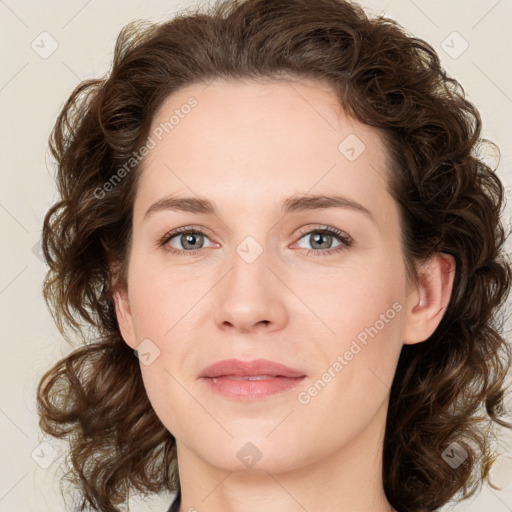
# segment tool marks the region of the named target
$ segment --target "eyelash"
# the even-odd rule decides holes
[[[323,226],[312,229],[305,229],[300,230],[300,235],[297,241],[307,235],[315,233],[328,234],[333,235],[342,243],[334,248],[325,250],[311,249],[302,249],[307,251],[307,256],[311,256],[330,255],[345,250],[352,245],[352,239],[345,233],[336,228],[327,226]],[[187,251],[171,248],[167,245],[169,241],[178,235],[185,234],[201,234],[204,236],[209,236],[200,228],[193,228],[187,225],[186,227],[178,228],[164,235],[157,244],[170,254],[177,255],[182,255],[186,254],[190,256],[195,256],[202,249]]]

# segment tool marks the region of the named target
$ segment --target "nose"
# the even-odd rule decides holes
[[[269,332],[281,329],[285,326],[288,320],[288,315],[286,304],[290,302],[290,292],[283,283],[284,279],[279,277],[279,270],[276,271],[276,264],[270,269],[267,253],[264,252],[252,261],[241,256],[237,253],[233,255],[231,269],[226,276],[218,285],[214,315],[215,323],[223,330],[231,330],[240,333],[248,333],[252,331],[262,329]]]

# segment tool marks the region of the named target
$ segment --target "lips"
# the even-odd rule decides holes
[[[219,361],[207,367],[199,375],[199,377],[206,378],[228,377],[238,380],[264,380],[277,377],[296,378],[300,378],[306,375],[299,370],[291,368],[280,363],[264,359],[259,359],[248,361],[244,361],[236,359],[228,359]]]
[[[210,391],[232,400],[241,401],[254,401],[291,391],[302,383],[307,376],[302,372],[279,363],[263,359],[244,361],[234,359],[220,361],[204,369],[200,375],[200,381],[204,383]]]

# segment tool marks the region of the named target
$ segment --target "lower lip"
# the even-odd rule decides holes
[[[300,384],[305,378],[305,376],[296,378],[278,377],[262,380],[236,380],[221,376],[214,378],[204,378],[210,389],[227,397],[245,400],[254,400],[278,393],[290,390]]]

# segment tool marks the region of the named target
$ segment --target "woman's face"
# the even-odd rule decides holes
[[[378,131],[346,117],[332,91],[316,83],[275,81],[268,83],[216,82],[188,87],[169,97],[154,119],[133,212],[133,235],[128,271],[128,293],[116,298],[123,337],[132,348],[138,348],[142,374],[149,399],[162,422],[177,439],[179,450],[223,470],[237,470],[252,466],[272,472],[304,466],[349,448],[369,449],[364,440],[382,437],[390,389],[401,347],[407,336],[408,315],[416,296],[407,282],[401,248],[398,207],[387,190],[386,148]],[[213,379],[199,377],[208,366],[226,359],[275,361],[297,371],[301,378],[243,381],[225,377],[216,380],[223,392],[213,388]],[[194,234],[176,233],[165,241],[166,234],[183,227]],[[255,368],[252,373],[271,375],[271,369]],[[314,196],[335,197],[339,200],[310,200]],[[171,205],[169,198],[182,200]]]

